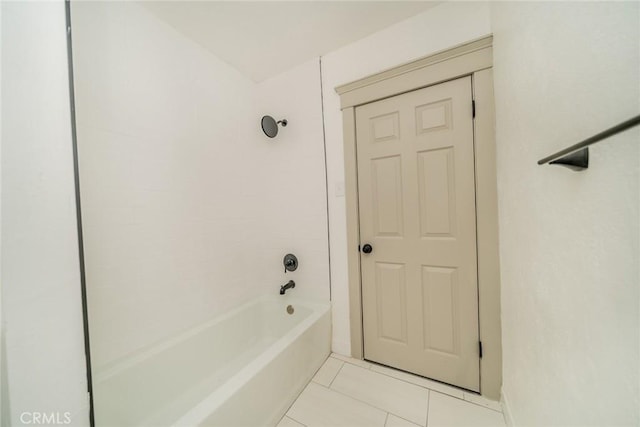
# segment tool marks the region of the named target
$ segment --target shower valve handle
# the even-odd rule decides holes
[[[292,254],[287,254],[284,258],[283,262],[284,268],[284,272],[287,273],[287,271],[294,271],[297,269],[298,265],[298,261],[296,256]]]
[[[290,268],[295,266],[296,262],[291,259],[290,259],[286,261],[285,264],[284,272],[286,273]]]

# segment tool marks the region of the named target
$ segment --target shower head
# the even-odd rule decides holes
[[[262,117],[261,121],[261,125],[262,129],[266,136],[270,138],[274,138],[278,133],[278,124],[280,124],[284,127],[286,127],[288,122],[287,122],[286,118],[276,122],[276,120],[272,117],[267,115]]]

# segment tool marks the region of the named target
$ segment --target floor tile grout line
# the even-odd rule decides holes
[[[495,412],[504,413],[500,410],[497,410],[485,405],[480,404],[467,399],[464,397],[466,392],[460,390],[464,396],[461,398],[455,395],[423,385],[414,382],[399,378],[371,368],[368,369],[371,371],[383,375],[387,377],[423,388],[427,390],[435,392],[461,400],[465,402],[491,410]],[[387,367],[385,366],[386,369],[394,369]],[[371,366],[377,366],[376,364]],[[404,374],[412,375],[408,373]],[[425,380],[429,380],[426,377]],[[443,387],[447,387],[445,384]],[[353,366],[358,366],[357,364]]]
[[[331,386],[344,366],[344,363],[349,363],[350,365],[358,367],[402,382],[408,384],[414,385],[420,387],[429,391],[430,392],[434,392],[460,400],[466,403],[481,407],[492,411],[500,413],[504,415],[502,411],[496,410],[487,406],[468,400],[464,398],[464,390],[463,393],[463,397],[461,398],[447,393],[442,391],[437,390],[392,376],[376,370],[372,369],[373,364],[369,364],[369,367],[366,368],[356,364],[337,357],[334,358],[343,362],[344,362],[338,373],[334,378],[328,388],[335,391]],[[333,357],[333,352],[329,357]],[[388,367],[387,367],[387,369],[393,369]],[[341,393],[346,396],[348,395]]]
[[[372,371],[398,381],[414,385],[427,390],[426,417],[424,424],[420,423],[416,423],[394,412],[379,407],[371,403],[336,389],[332,388],[334,382],[344,367],[347,362],[340,359],[334,358],[343,363],[336,374],[328,386],[310,380],[303,390],[289,407],[283,416],[280,421],[286,417],[305,427],[308,426],[289,414],[289,409],[294,405],[310,383],[313,383],[328,390],[361,403],[368,407],[385,413],[385,417],[384,426],[386,427],[390,414],[391,415],[413,424],[425,427],[429,427],[430,401],[432,396],[432,392],[440,394],[444,396],[452,397],[462,402],[500,413],[504,420],[504,413],[482,405],[473,402],[466,399],[461,399],[436,390],[434,390],[406,381],[378,372]],[[365,370],[369,369],[353,364],[349,364]]]
[[[420,387],[429,391],[439,393],[462,401],[477,406],[494,411],[495,412],[504,413],[500,410],[497,410],[482,404],[474,402],[465,398],[464,399],[465,392],[463,392],[463,397],[461,398],[443,391],[434,389],[426,386],[409,381],[404,380],[384,373],[376,370],[370,369],[371,371],[402,382]]]
[[[465,399],[460,399],[467,403],[484,408],[490,410],[494,412],[501,413],[502,415],[503,411],[501,410],[494,409],[492,408],[478,403]]]
[[[362,366],[357,364],[359,363],[363,365],[367,365],[368,366],[373,365],[373,363],[366,360],[357,359],[347,356],[342,355],[335,353],[331,353],[330,357],[333,357],[339,360],[343,361],[347,363],[353,364],[357,366]]]
[[[304,386],[300,392],[297,395],[291,404],[286,409],[284,414],[280,420],[281,421],[283,417],[288,417],[301,424],[306,427],[307,427],[305,424],[301,423],[293,418],[289,416],[289,412],[293,406],[297,401],[302,394],[307,388],[311,383],[321,385],[313,380],[317,374],[318,372],[326,362],[326,359],[321,366],[314,374],[311,378]]]
[[[429,414],[430,406],[430,402],[431,398],[432,390],[429,390],[427,401],[427,411],[425,423],[425,427],[428,427]]]
[[[353,363],[347,361],[343,361],[341,360],[343,363],[363,369],[368,370],[372,370],[368,367],[367,367]],[[339,358],[338,360],[340,360]]]
[[[399,415],[391,413],[388,413],[396,417],[408,422],[409,423],[422,427],[426,427],[426,424],[418,424]]]
[[[502,409],[498,410],[492,408],[483,404],[474,402],[465,398],[463,400],[466,402],[491,410],[495,412],[503,413]],[[499,405],[499,402],[498,403]]]
[[[327,388],[331,389],[331,386],[342,370],[345,362],[342,363],[342,364],[335,375],[329,383],[329,384]]]
[[[285,413],[280,420],[281,422],[284,417],[288,417],[301,424],[306,427],[306,425],[300,422],[289,415],[289,412],[293,406],[297,401],[302,393],[305,391],[308,386],[308,383],[303,389],[296,397],[294,401],[289,405],[285,412]],[[313,381],[309,381],[310,384]]]
[[[402,382],[406,384],[413,385],[429,391],[437,392],[444,395],[452,397],[465,402],[474,404],[478,406],[485,407],[485,406],[474,403],[463,398],[460,398],[454,395],[438,390],[430,388],[426,386],[402,379],[396,377],[391,375],[386,374],[370,368],[370,371],[384,376],[388,378]],[[366,370],[368,368],[363,368],[360,366],[353,364],[351,365],[356,366]],[[391,367],[386,369],[392,369]],[[490,407],[486,409],[491,409]],[[463,394],[464,397],[464,391]]]
[[[346,393],[339,391],[341,390],[334,389],[330,387],[324,387],[343,396],[345,396],[355,400],[369,406],[373,408],[393,415],[403,419],[414,424],[419,425],[412,421],[408,420],[400,415],[394,412],[392,412],[386,409],[381,408],[361,399]],[[337,379],[337,374],[336,377]],[[431,390],[426,390],[429,391]]]
[[[327,390],[348,398],[352,399],[372,409],[385,413],[385,427],[389,417],[389,414],[413,424],[419,425],[423,427],[428,427],[429,423],[430,401],[433,393],[431,392],[454,398],[465,403],[481,407],[485,409],[491,409],[466,400],[457,398],[431,389],[426,389],[428,393],[427,398],[427,404],[426,419],[424,424],[418,423],[407,419],[401,415],[379,407],[369,402],[335,389],[330,386],[326,386],[319,383],[314,382],[315,385],[325,388]],[[284,416],[288,417],[300,424],[306,427],[305,423],[302,423],[292,416],[287,412]],[[344,363],[334,378],[337,378],[344,365]],[[498,412],[502,414],[504,419],[504,413],[492,410],[492,412]],[[294,404],[300,396],[300,394],[294,403]]]
[[[427,386],[403,379],[395,377],[395,376],[384,373],[374,369],[370,368],[371,371],[397,380],[403,382],[421,387],[425,389],[439,392],[447,395],[458,398],[452,394],[447,393],[442,391],[436,390]],[[389,369],[393,369],[391,368],[386,368]],[[429,380],[427,379],[425,378],[425,380]],[[409,375],[411,374],[406,374]]]
[[[335,389],[321,385],[322,384],[316,384],[318,385],[325,388],[330,391],[357,401],[358,402],[370,407],[371,408],[388,414],[391,413],[387,410],[378,407],[373,405],[370,403]],[[394,412],[393,415],[397,416]]]
[[[424,377],[404,371],[400,370],[384,365],[374,364],[371,369],[372,371],[409,383],[431,390],[454,397],[457,395],[446,392],[424,385],[417,383],[424,380],[430,382],[434,383],[444,388],[448,388],[463,394],[464,395],[470,393],[465,389],[459,388],[455,386],[444,383],[439,382],[439,381]],[[384,370],[391,370],[407,376],[416,378],[416,382],[410,381],[406,379],[399,378],[393,375],[384,372]],[[373,369],[375,367],[382,368],[382,370]]]
[[[503,412],[501,411],[495,410],[486,406],[472,402],[463,398],[461,399],[457,397],[449,395],[445,393],[435,390],[429,390],[433,392],[434,392],[450,397],[460,400],[465,403],[470,404],[495,412],[503,414]]]
[[[311,378],[311,379],[307,384],[307,385],[311,382],[317,383],[315,380],[315,378],[320,371],[325,365],[328,360],[331,356],[332,353],[330,353],[330,354],[324,361],[320,366],[315,372]],[[299,398],[299,396],[302,392],[301,391],[298,395]],[[305,387],[306,389],[306,384]],[[297,401],[297,396],[296,399]]]
[[[351,365],[359,367],[365,369],[371,370],[371,368],[372,364],[370,362],[362,361],[360,361],[364,363],[363,364],[366,364],[366,367],[362,366],[362,364],[359,364],[352,362],[353,361],[343,359],[339,357],[335,357],[333,358],[341,361],[345,363],[349,363]],[[329,356],[332,357],[334,356]],[[358,359],[353,359],[356,360]]]
[[[324,387],[331,391],[346,397],[350,398],[366,405],[370,407],[378,410],[384,412],[388,412],[386,413],[390,412],[386,410],[373,405],[370,403],[348,394],[332,388],[330,387]]]
[[[303,426],[303,427],[307,427],[307,425],[301,422],[293,417],[286,414],[282,418],[287,417],[299,424]]]

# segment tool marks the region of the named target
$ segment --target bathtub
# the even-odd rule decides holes
[[[331,327],[329,303],[314,303],[297,300],[288,295],[259,298],[171,339],[153,346],[103,369],[94,375],[94,409],[97,426],[272,426],[276,424],[329,354]],[[289,304],[294,309],[291,315],[287,310]]]

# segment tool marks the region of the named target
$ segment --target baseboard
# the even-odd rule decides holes
[[[500,401],[502,408],[503,414],[507,427],[514,427],[515,425],[514,421],[513,420],[512,413],[508,402],[509,402],[505,392],[503,388],[501,395],[501,401]]]
[[[332,340],[331,347],[331,351],[334,353],[340,354],[342,355],[351,357],[351,347],[349,342],[338,341],[336,340]]]

